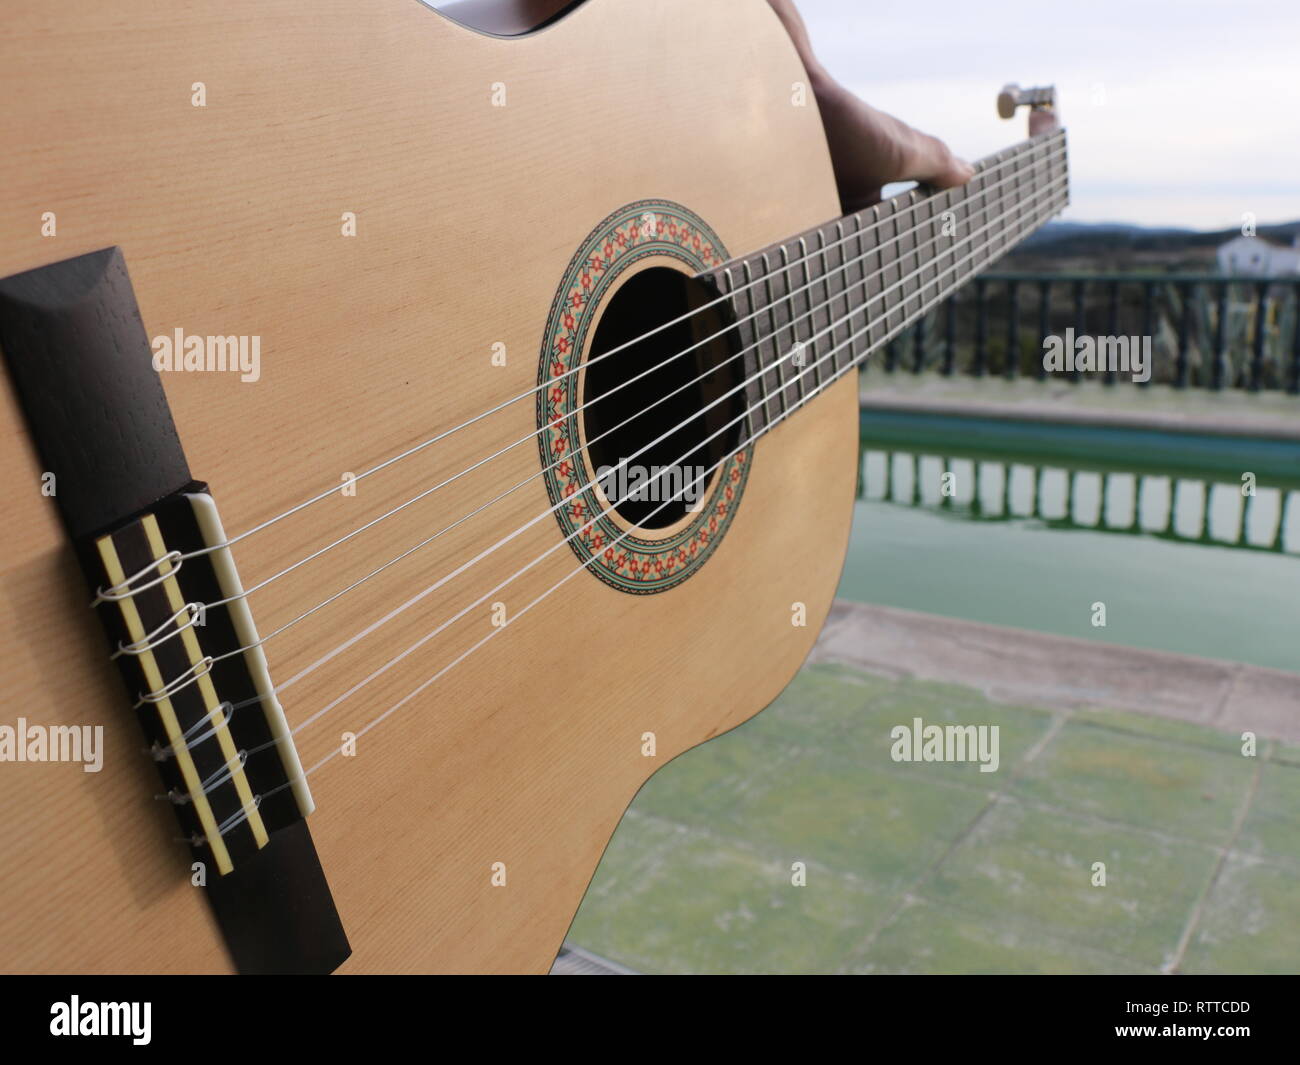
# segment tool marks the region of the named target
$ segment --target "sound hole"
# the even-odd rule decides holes
[[[717,292],[704,283],[669,268],[653,267],[631,276],[613,296],[596,328],[583,389],[583,430],[594,476],[617,513],[631,525],[647,529],[666,529],[697,509],[707,497],[722,460],[735,451],[743,433],[744,389],[737,388],[743,377],[743,358],[728,359],[737,348],[732,339],[735,331],[716,337],[729,324],[724,314],[725,302],[703,309],[717,298]],[[647,336],[650,331],[686,315],[690,317]],[[623,348],[603,360],[600,354]]]

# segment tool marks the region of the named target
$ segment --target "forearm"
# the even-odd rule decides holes
[[[971,167],[954,158],[944,143],[871,106],[837,82],[815,56],[806,26],[793,0],[767,0],[784,25],[806,69],[823,121],[843,205],[850,210],[878,201],[882,186],[898,180],[918,180],[941,188],[961,184],[971,176]]]

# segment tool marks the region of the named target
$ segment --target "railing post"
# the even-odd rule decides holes
[[[1290,394],[1300,394],[1300,282],[1293,287],[1293,314],[1295,321],[1291,369],[1288,390]]]
[[[974,363],[972,370],[974,376],[981,377],[985,375],[987,364],[987,283],[981,278],[976,280],[976,297],[977,305],[976,328],[976,345]]]
[[[1256,285],[1256,300],[1255,331],[1252,362],[1250,371],[1249,390],[1253,392],[1260,390],[1263,381],[1267,316],[1267,299],[1268,283],[1259,281]]]
[[[885,371],[892,374],[897,368],[899,355],[899,339],[897,335],[887,341],[885,355]]]
[[[1042,354],[1045,350],[1045,342],[1049,334],[1050,326],[1050,313],[1051,281],[1044,280],[1039,282],[1039,355],[1037,363],[1037,375],[1039,379],[1045,379],[1047,374],[1046,361]]]
[[[1111,280],[1108,285],[1108,334],[1112,339],[1119,336],[1119,281]],[[1108,367],[1105,371],[1104,381],[1106,385],[1113,386],[1117,379],[1115,371]]]
[[[1151,339],[1152,364],[1151,372],[1140,385],[1147,386],[1154,380],[1155,372],[1154,362],[1155,352],[1154,296],[1155,292],[1155,281],[1146,278],[1143,283],[1143,330],[1142,337]]]
[[[1013,379],[1018,375],[1020,351],[1019,324],[1018,281],[1008,280],[1008,323],[1006,364],[1004,368],[1004,374],[1007,379]]]
[[[915,324],[913,336],[914,346],[913,352],[914,356],[913,373],[918,374],[922,373],[924,366],[925,355],[926,321],[925,314]]]
[[[1074,313],[1076,338],[1087,335],[1087,329],[1085,299],[1085,282],[1081,279],[1074,282]],[[1072,380],[1078,380],[1079,375],[1077,368],[1069,373]]]
[[[1229,312],[1229,284],[1222,281],[1218,286],[1217,311],[1217,319],[1215,328],[1214,345],[1215,353],[1211,387],[1216,390],[1222,389],[1229,375],[1230,369],[1227,347],[1227,320]]]
[[[1178,388],[1184,388],[1188,385],[1190,335],[1192,324],[1191,287],[1185,282],[1180,282],[1177,287],[1180,294],[1182,305],[1180,320],[1174,384]]]

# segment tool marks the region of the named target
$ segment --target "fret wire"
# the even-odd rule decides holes
[[[807,319],[808,347],[808,357],[813,367],[812,375],[818,387],[821,383],[821,370],[817,367],[815,342],[811,339],[816,330],[816,314],[809,314]],[[811,298],[807,295],[811,292],[811,278],[808,265],[808,246],[806,237],[800,236],[799,241],[801,256],[801,268],[803,283],[803,291],[808,304],[808,311],[812,310]]]
[[[845,313],[847,314],[850,306],[850,273],[851,265],[847,254],[842,221],[835,221],[837,256],[838,260],[836,270],[840,280],[840,293],[844,302]],[[833,354],[831,362],[833,370],[837,368],[837,358]],[[846,355],[851,357],[852,341],[849,340]],[[847,334],[851,337],[853,331],[849,330]]]
[[[789,325],[791,345],[792,349],[800,344],[799,331],[796,322],[797,314],[793,299],[793,292],[796,286],[790,283],[790,257],[788,244],[782,244],[779,249],[782,262],[781,273],[782,281],[786,292],[785,301],[790,314]],[[801,403],[805,394],[802,377],[796,376],[792,384],[797,393],[797,400]],[[804,353],[800,351],[800,360],[802,363]],[[791,359],[792,366],[795,360]]]
[[[864,280],[863,290],[865,299],[870,302],[880,290],[879,269],[879,244],[875,245],[876,259],[874,267],[868,262],[872,251],[864,250],[863,243],[863,228],[860,228],[856,240],[857,249],[863,264]],[[870,218],[870,223],[864,228],[873,234],[879,231],[876,227],[880,221],[881,213],[879,205],[874,205],[868,213],[864,213],[864,218]],[[870,330],[867,335],[862,342],[870,346]]]
[[[865,276],[863,260],[851,252],[855,242],[852,238],[861,233],[862,212],[855,212],[845,219],[846,226],[845,247],[848,251],[850,277],[855,291],[862,282]],[[855,348],[857,341],[851,341],[848,349],[851,362],[856,356]],[[855,243],[860,244],[860,240]]]
[[[909,245],[905,254],[905,260],[908,256],[913,261],[906,266],[906,272],[914,278],[907,287],[909,291],[905,301],[905,313],[914,295],[919,306],[921,299],[919,285],[924,268],[920,251],[922,214],[918,201],[918,195],[914,189],[912,199],[907,208],[907,228],[910,232],[908,239]]]
[[[773,359],[770,371],[775,379],[773,392],[780,404],[778,418],[783,418],[786,413],[786,404],[784,374],[784,361],[781,350],[780,329],[776,303],[773,295],[771,269],[767,252],[762,252],[761,259],[764,277],[764,288],[767,304],[766,308],[770,331],[770,337]]]
[[[818,228],[816,232],[818,243],[818,253],[821,266],[821,272],[820,281],[824,299],[818,308],[819,313],[825,309],[827,326],[831,322],[829,277],[830,273],[827,261],[827,246],[828,242],[824,228]],[[834,330],[832,329],[827,339],[828,348],[833,350],[834,344]],[[818,321],[820,315],[814,315],[814,322]],[[818,331],[825,327],[819,323]]]
[[[898,203],[896,199],[890,201],[882,213],[886,215],[891,232],[890,240],[886,243],[882,243],[880,260],[882,265],[882,285],[887,288],[892,286],[902,277],[900,272],[898,279],[894,278],[893,273],[898,261],[899,248],[898,243],[899,228],[898,223]],[[899,304],[895,304],[895,307],[885,308],[882,325],[886,334],[890,331],[894,311]]]
[[[751,260],[745,260],[742,264],[746,283],[745,290],[748,313],[756,317],[750,318],[755,338],[754,348],[757,376],[756,376],[762,404],[761,408],[764,427],[768,424],[769,399],[765,379],[762,339],[759,335],[757,312],[753,306],[751,276]]]

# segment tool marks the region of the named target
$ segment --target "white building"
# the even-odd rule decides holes
[[[1218,247],[1216,254],[1219,272],[1225,274],[1266,277],[1281,277],[1300,274],[1300,234],[1290,249],[1256,237],[1239,236]]]

